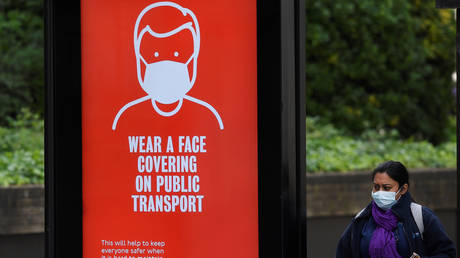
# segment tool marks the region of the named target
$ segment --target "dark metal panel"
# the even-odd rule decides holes
[[[460,52],[460,32],[459,9],[457,9],[456,12],[456,51],[456,99],[457,113],[456,117],[457,131],[457,181],[458,181],[460,173],[460,166],[459,162],[460,152],[460,146],[459,141],[460,129],[459,124],[460,126],[459,107],[460,100],[459,89],[459,78],[460,80],[459,74]],[[457,207],[456,211],[457,215],[457,226],[456,235],[457,243],[456,241],[457,247],[457,253],[460,246],[459,231],[460,233],[460,217],[458,211],[460,204],[460,200],[459,196],[460,192],[460,184],[457,183]]]
[[[282,239],[283,257],[297,257],[297,250],[298,246],[297,237],[297,200],[296,195],[297,191],[296,176],[297,169],[296,158],[296,71],[295,55],[296,53],[295,34],[295,1],[283,1],[281,5],[281,105],[281,156],[282,210],[283,222]]]
[[[280,111],[281,107],[280,98],[280,85],[281,81],[280,72],[280,53],[281,44],[280,33],[281,29],[279,8],[280,4],[279,1],[268,1],[258,0],[258,22],[257,27],[258,33],[257,42],[258,54],[258,152],[259,163],[258,167],[259,195],[259,257],[282,257],[281,238],[282,231],[281,214],[281,193],[280,174],[281,164],[280,160],[281,152],[281,143],[279,139],[281,134],[281,118]]]
[[[80,1],[59,1],[47,0],[46,5],[46,24],[45,28],[46,48],[46,105],[45,128],[45,175],[46,201],[45,223],[46,245],[46,257],[81,257],[82,229],[81,217],[82,213],[81,174],[81,84]]]
[[[54,156],[53,148],[51,148],[54,130],[53,129],[54,119],[52,107],[53,105],[52,101],[54,98],[54,93],[50,85],[54,80],[54,73],[52,68],[54,64],[52,57],[53,52],[52,51],[54,46],[52,38],[53,32],[54,15],[51,0],[49,1],[45,1],[45,39],[45,74],[46,72],[45,95],[46,100],[45,103],[45,231],[45,257],[55,257],[54,247],[55,235],[52,231],[55,220],[53,209],[55,203],[54,198],[54,194],[55,190],[54,185],[54,170],[52,164],[52,156]]]
[[[306,257],[306,250],[305,169],[305,85],[304,64],[305,60],[304,21],[305,8],[302,0],[284,1],[258,1],[258,117],[259,165],[259,243],[260,257]]]
[[[297,248],[298,254],[294,257],[306,257],[306,77],[305,73],[306,57],[306,44],[305,46],[306,38],[306,0],[296,0],[295,12],[296,20],[296,36],[295,40],[296,46],[296,52],[295,56],[296,60],[296,164],[297,168],[296,181],[296,200],[297,212],[296,216],[297,220],[296,234],[298,243]]]

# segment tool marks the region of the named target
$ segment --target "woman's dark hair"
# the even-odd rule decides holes
[[[408,172],[406,168],[401,162],[395,161],[389,160],[391,161],[387,161],[380,164],[373,170],[372,175],[372,179],[373,181],[376,174],[377,173],[382,173],[386,172],[387,173],[389,177],[398,182],[400,188],[401,187],[407,183],[409,186],[409,176]]]

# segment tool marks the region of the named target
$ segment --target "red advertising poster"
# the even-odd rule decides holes
[[[245,257],[258,257],[257,69],[257,13],[256,0],[213,1],[201,0],[165,2],[138,0],[83,0],[81,5],[82,75],[83,203],[83,258],[149,257],[186,258]]]

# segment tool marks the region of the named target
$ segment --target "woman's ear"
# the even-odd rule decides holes
[[[401,195],[404,195],[408,190],[409,185],[406,183],[405,183],[402,188],[400,192]]]
[[[408,183],[404,184],[401,188],[399,192],[395,197],[396,197],[396,200],[399,200],[400,197],[405,194],[408,190],[408,184],[406,184]]]

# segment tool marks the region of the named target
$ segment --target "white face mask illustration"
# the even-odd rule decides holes
[[[157,113],[163,116],[171,116],[177,113],[180,109],[187,92],[193,87],[196,78],[197,58],[199,51],[199,30],[197,25],[196,31],[192,26],[193,22],[188,22],[166,33],[158,33],[152,30],[149,25],[143,28],[139,34],[134,40],[137,68],[138,82],[151,99],[153,107]],[[140,45],[145,34],[149,34],[154,37],[159,38],[168,38],[184,30],[188,30],[192,34],[193,40],[194,51],[192,55],[186,63],[182,63],[171,60],[166,60],[150,63],[147,62],[140,53]],[[169,112],[162,111],[155,103],[170,104],[180,101],[174,110]],[[192,77],[189,77],[188,64],[193,61],[193,68]],[[141,74],[141,61],[145,66],[145,71],[144,75]]]
[[[217,111],[208,103],[199,99],[187,95],[195,83],[197,74],[197,60],[200,48],[200,31],[197,19],[192,11],[172,2],[158,2],[149,5],[142,10],[136,21],[134,32],[134,47],[136,59],[137,76],[139,84],[148,95],[132,101],[123,106],[116,115],[112,125],[112,130],[116,129],[117,122],[125,110],[144,101],[150,100],[155,111],[159,115],[167,117],[175,115],[181,109],[184,99],[203,106],[210,110],[216,118],[219,124],[219,128],[223,130],[223,123],[221,118]],[[160,39],[170,37],[184,30],[188,30],[192,34],[193,40],[193,53],[189,59],[184,63],[171,60],[165,60],[149,63],[144,58],[140,52],[140,47],[143,37],[147,33],[154,37]],[[168,32],[161,33],[153,31],[148,24],[139,32],[141,21],[145,14],[149,11],[158,7],[169,7],[177,9],[185,17],[190,17],[193,22],[187,22]],[[167,112],[163,111],[157,106],[157,102],[163,104],[173,104],[178,102],[174,110]],[[191,76],[189,73],[188,65],[192,61],[191,72]],[[145,71],[142,75],[142,65],[145,65]],[[159,55],[155,54],[156,58]]]
[[[154,100],[164,104],[171,104],[183,99],[186,94],[192,87],[188,70],[188,66],[189,60],[187,63],[183,63],[167,60],[156,62],[149,64],[145,63],[146,67],[143,84],[141,85],[144,91]],[[145,62],[143,58],[141,59]]]

